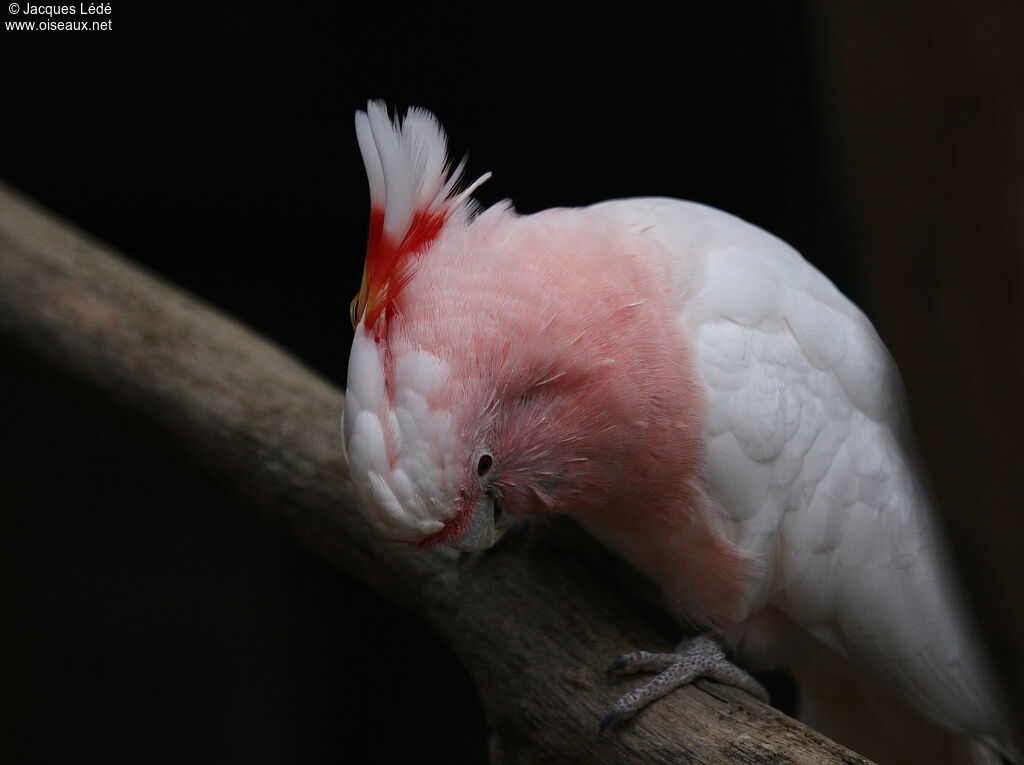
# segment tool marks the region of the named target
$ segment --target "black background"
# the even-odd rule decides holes
[[[2,178],[75,224],[273,338],[338,385],[343,385],[350,333],[346,308],[359,283],[367,210],[365,180],[352,129],[352,113],[370,98],[433,109],[447,127],[455,155],[469,152],[468,176],[495,173],[477,195],[486,205],[510,196],[522,212],[635,195],[667,195],[703,201],[740,215],[790,241],[856,299],[856,273],[822,124],[821,95],[808,21],[800,3],[589,4],[573,9],[509,4],[460,8],[439,5],[155,4],[111,2],[111,32],[0,31]],[[477,762],[485,760],[486,732],[471,684],[449,651],[413,619],[310,555],[136,433],[131,422],[112,418],[81,393],[17,359],[4,362],[0,385],[3,434],[0,468],[0,588],[4,618],[0,630],[0,760],[7,762]]]

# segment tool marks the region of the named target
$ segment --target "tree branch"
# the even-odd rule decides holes
[[[341,393],[266,340],[137,267],[0,185],[0,342],[50,366],[135,417],[228,488],[279,521],[325,558],[423,617],[456,651],[477,683],[492,731],[491,752],[494,762],[610,763],[614,762],[795,763],[863,763],[867,761],[735,689],[703,681],[668,696],[604,738],[596,737],[597,722],[624,688],[607,686],[601,672],[610,660],[635,647],[658,648],[666,644],[616,590],[614,563],[569,522],[535,526],[491,551],[455,562],[434,551],[417,552],[378,540],[355,512],[340,448]]]

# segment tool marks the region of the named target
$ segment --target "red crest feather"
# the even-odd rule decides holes
[[[462,192],[455,193],[465,162],[452,170],[448,161],[446,136],[439,122],[429,111],[411,108],[403,120],[390,118],[383,101],[371,101],[365,112],[357,111],[355,119],[356,132],[369,183],[371,202],[367,248],[360,292],[352,302],[351,313],[354,328],[361,320],[367,328],[382,332],[387,318],[393,311],[394,299],[413,275],[416,263],[453,215],[467,216],[469,194],[488,178],[487,173]]]

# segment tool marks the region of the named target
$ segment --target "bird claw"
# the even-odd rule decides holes
[[[755,678],[728,660],[720,646],[707,634],[682,641],[673,653],[652,653],[644,651],[634,651],[619,658],[608,667],[606,674],[611,681],[617,674],[633,674],[639,672],[657,672],[656,677],[622,696],[603,718],[599,726],[599,735],[618,722],[630,718],[651,702],[682,686],[690,683],[698,677],[706,677],[719,682],[735,686],[768,703],[768,694]]]
[[[598,733],[599,737],[603,736],[606,729],[612,726],[620,718],[620,713],[613,707],[603,718],[600,723]]]
[[[607,682],[612,683],[615,679],[617,674],[626,672],[630,664],[630,657],[634,654],[626,654],[618,658],[608,666],[605,673]]]

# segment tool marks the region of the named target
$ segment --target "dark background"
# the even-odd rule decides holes
[[[511,196],[520,212],[634,195],[668,195],[702,201],[740,215],[790,241],[852,296],[859,294],[832,148],[823,137],[819,76],[801,3],[673,3],[672,9],[590,3],[575,10],[509,5],[473,9],[364,3],[348,7],[256,2],[230,7],[112,3],[111,32],[0,31],[2,178],[98,238],[269,335],[337,385],[343,385],[350,333],[346,308],[358,286],[367,212],[365,180],[352,129],[352,113],[370,98],[433,109],[448,129],[455,155],[470,151],[468,176],[495,173],[477,195],[486,204]],[[0,761],[193,763],[480,762],[486,757],[486,729],[469,680],[447,649],[410,617],[299,548],[291,540],[197,476],[78,391],[19,359],[6,361],[0,378],[0,596]]]

